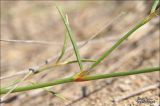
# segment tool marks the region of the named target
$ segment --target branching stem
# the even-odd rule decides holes
[[[144,73],[148,73],[158,71],[160,71],[160,67],[151,67],[153,68],[148,68],[137,70],[133,70],[121,72],[112,73],[108,74],[99,74],[91,76],[85,76],[81,78],[83,79],[78,81],[76,80],[75,80],[73,76],[65,78],[52,81],[44,83],[38,83],[33,85],[29,85],[20,87],[18,87],[12,91],[12,93],[15,92],[19,92],[31,90],[41,88],[52,86],[56,85],[61,84],[72,82],[79,82],[86,81],[95,80],[107,78],[116,77],[125,76],[139,74]],[[1,88],[0,90],[0,94],[4,94],[8,92],[10,89],[5,88]]]

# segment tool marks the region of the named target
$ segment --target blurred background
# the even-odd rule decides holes
[[[68,16],[70,25],[78,44],[87,40],[103,28],[105,29],[86,45],[80,49],[80,53],[83,58],[98,58],[104,51],[108,49],[122,36],[141,20],[149,14],[152,3],[152,0],[130,1],[122,1],[124,0],[116,1],[22,1],[16,0],[18,1],[1,1],[1,55],[1,67],[0,71],[2,76],[11,75],[37,65],[44,63],[46,59],[50,59],[56,56],[60,53],[65,35],[65,27],[55,6],[60,6]],[[64,101],[55,96],[48,93],[42,89],[35,90],[24,92],[11,94],[8,98],[12,98],[9,102],[4,105],[9,106],[27,106],[31,105],[38,106],[108,106],[117,105],[112,101],[121,96],[126,95],[142,88],[156,83],[160,81],[158,72],[152,73],[117,78],[113,78],[80,83],[73,83],[58,85],[51,88],[54,92],[59,93],[70,101]],[[108,73],[149,67],[158,66],[160,62],[159,59],[159,26],[159,17],[157,17],[134,33],[130,38],[121,45],[99,65],[95,69],[91,74],[93,75],[97,73]],[[79,71],[79,68],[77,64],[73,64],[65,66],[57,67],[34,76],[30,81],[37,82],[43,82],[60,78],[72,75]],[[149,97],[156,101],[154,106],[158,106],[159,95],[158,88],[144,92],[140,94],[118,102],[117,106],[123,106],[131,104],[136,104],[136,97]],[[1,80],[1,86],[7,86],[12,84],[15,80],[23,77],[23,75],[18,76]],[[41,41],[44,43],[32,43],[18,42],[19,40],[26,41]],[[66,61],[75,59],[74,55],[69,58],[65,55]],[[91,64],[84,63],[85,67],[89,66]],[[28,84],[29,82],[25,81],[22,85]],[[71,47],[71,43],[69,43],[67,48]]]

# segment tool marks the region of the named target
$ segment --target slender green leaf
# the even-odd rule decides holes
[[[159,0],[154,0],[153,3],[151,10],[151,13],[153,13],[156,9],[159,3]]]
[[[108,50],[103,54],[102,55],[99,59],[98,57],[98,60],[94,63],[93,63],[89,69],[91,69],[95,67],[96,66],[110,54],[112,54],[110,53],[114,50],[124,41],[133,33],[142,26],[148,22],[154,17],[155,17],[155,14],[150,14],[149,16],[145,18],[141,21],[135,26],[127,33],[121,38]]]
[[[64,42],[63,47],[61,53],[56,62],[57,64],[63,56],[65,52],[67,45],[67,41],[68,37],[67,32],[64,39]]]
[[[73,35],[70,27],[69,24],[67,17],[67,15],[65,18],[64,14],[61,9],[57,7],[58,10],[60,14],[64,24],[65,24],[65,26],[71,41],[75,54],[80,68],[80,70],[83,70],[83,67],[80,55],[77,45],[75,39]]]

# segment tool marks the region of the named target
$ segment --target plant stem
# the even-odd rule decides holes
[[[103,54],[102,55],[99,59],[98,57],[98,60],[94,63],[92,64],[89,70],[94,68],[96,66],[103,60],[115,49],[124,41],[134,32],[136,31],[145,24],[147,23],[153,18],[159,14],[158,11],[156,11],[152,13],[141,21],[127,33],[120,39],[108,50]]]
[[[72,64],[77,62],[77,60],[73,60],[69,61],[56,64],[55,63],[53,64],[48,64],[44,66],[37,70],[34,71],[37,71],[37,73],[50,69],[56,67],[54,66],[59,66],[63,65]],[[83,59],[80,61],[85,62],[96,62],[96,60],[90,59]]]
[[[68,18],[64,16],[64,14],[62,10],[60,10],[62,9],[57,7],[58,10],[60,15],[61,15],[61,17],[65,26],[67,31],[72,44],[76,57],[80,68],[80,71],[84,70],[83,69],[82,61],[80,55],[76,41],[74,37],[71,29],[68,21]]]
[[[84,76],[80,82],[82,81],[86,81],[95,80],[107,78],[116,77],[123,76],[132,75],[144,73],[148,73],[158,71],[160,71],[160,67],[151,67],[153,68],[148,68],[137,70],[132,70],[124,72],[119,72],[107,74],[99,74],[91,76]],[[31,90],[40,88],[47,87],[60,84],[72,82],[76,82],[78,81],[73,78],[75,77],[70,76],[72,77],[69,77],[65,78],[52,81],[44,83],[38,83],[33,85],[29,85],[20,87],[17,87],[14,91],[13,89],[12,93],[15,92],[19,92]],[[7,93],[10,89],[4,88],[0,88],[0,95],[3,94]]]
[[[156,9],[159,3],[159,0],[154,0],[153,3],[151,11],[152,14]]]
[[[61,53],[56,62],[57,63],[59,63],[60,59],[62,58],[66,50],[67,44],[67,39],[68,37],[67,32],[64,39],[63,47]]]

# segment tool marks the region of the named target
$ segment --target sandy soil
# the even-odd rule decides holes
[[[113,20],[114,20],[115,21],[99,34],[96,38],[79,50],[83,58],[97,58],[106,50],[110,47],[131,28],[148,14],[151,2],[139,1],[86,1],[87,2],[74,1],[62,2],[52,1],[1,1],[1,39],[22,40],[30,40],[51,42],[52,44],[13,43],[1,41],[1,76],[10,75],[40,64],[46,62],[44,60],[57,56],[61,50],[65,32],[65,28],[55,7],[55,5],[63,7],[69,18],[69,21],[77,41],[78,42],[84,41],[88,39]],[[114,101],[123,96],[134,93],[134,92],[156,84],[160,81],[158,72],[150,73],[123,77],[113,78],[94,81],[64,84],[55,86],[50,89],[57,93],[59,93],[69,100],[68,101],[64,101],[57,97],[48,93],[42,89],[39,89],[25,92],[10,94],[8,98],[13,98],[3,105],[8,106],[73,106],[159,106],[159,97],[160,93],[158,87],[141,93],[115,103]],[[134,33],[132,36],[121,45],[99,65],[95,68],[91,74],[93,75],[97,73],[107,73],[137,69],[148,67],[158,66],[160,62],[159,59],[160,58],[159,37],[160,33],[158,28],[159,24],[159,17],[154,19]],[[65,77],[72,75],[79,71],[79,68],[77,64],[55,67],[55,68],[39,74],[21,84],[21,85],[25,85],[32,81],[38,83]],[[24,76],[18,76],[2,80],[1,81],[1,86],[6,86],[14,82],[14,80],[22,78]],[[149,99],[153,103],[137,103],[137,98],[142,99]],[[68,58],[66,53],[64,57],[68,60],[76,59],[74,55]],[[114,18],[124,13],[124,15],[115,20]],[[91,64],[85,63],[84,62],[85,68]],[[69,42],[68,47],[72,45]],[[41,77],[46,74],[44,78]],[[84,88],[86,93],[84,94]]]

